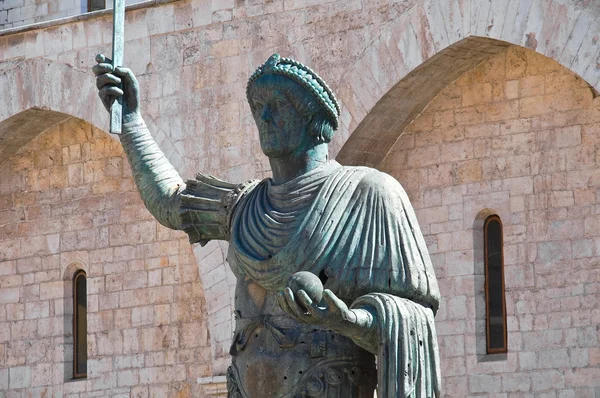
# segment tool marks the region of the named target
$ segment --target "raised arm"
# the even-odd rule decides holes
[[[145,205],[151,213],[162,225],[174,229],[183,229],[180,213],[181,192],[185,189],[186,185],[155,142],[147,128],[140,112],[140,103],[139,84],[132,71],[126,68],[118,67],[113,70],[112,66],[103,55],[99,55],[95,58],[97,63],[93,68],[100,97],[106,109],[110,111],[111,104],[119,96],[123,95],[123,120],[121,142],[132,170],[135,183]],[[117,86],[122,83],[122,89]]]

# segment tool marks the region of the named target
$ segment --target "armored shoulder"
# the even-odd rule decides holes
[[[182,229],[188,234],[190,242],[204,245],[209,241],[214,239],[223,240],[228,240],[230,235],[230,221],[235,207],[241,198],[248,193],[258,184],[259,180],[252,180],[239,184],[233,184],[209,175],[198,174],[195,179],[191,179],[186,182],[186,188],[181,195],[180,215],[182,220]]]

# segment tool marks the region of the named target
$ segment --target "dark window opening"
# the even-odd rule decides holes
[[[91,12],[100,10],[104,10],[106,7],[105,0],[88,0],[88,9],[87,7],[88,12]]]
[[[73,374],[73,378],[87,378],[87,288],[86,273],[81,270],[75,274],[73,282],[73,340],[74,344],[73,355],[74,370]]]
[[[503,231],[501,219],[496,215],[492,215],[487,218],[484,225],[485,255],[485,277],[487,350],[487,354],[503,353],[507,353],[507,338],[504,277],[503,248]]]

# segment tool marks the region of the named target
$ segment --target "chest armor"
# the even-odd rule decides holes
[[[232,364],[228,372],[228,389],[230,398],[261,398],[265,397],[288,398],[318,397],[325,398],[372,398],[376,385],[376,372],[374,356],[356,345],[350,339],[331,331],[304,324],[300,324],[285,314],[279,307],[276,300],[276,293],[267,291],[252,282],[238,281],[236,292],[236,331],[230,352],[232,356]]]

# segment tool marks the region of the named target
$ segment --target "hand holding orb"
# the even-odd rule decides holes
[[[288,286],[297,298],[299,290],[304,290],[313,303],[318,304],[322,300],[323,294],[323,285],[318,276],[308,271],[300,271],[291,276],[288,281]]]

